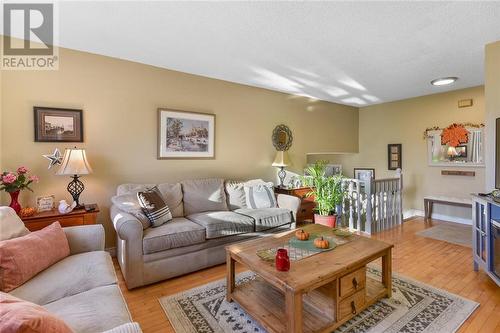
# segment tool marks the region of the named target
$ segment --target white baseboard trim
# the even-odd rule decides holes
[[[432,213],[431,218],[434,219],[451,222],[469,225],[472,225],[472,219],[463,218],[441,214]],[[413,216],[415,216],[424,217],[425,215],[423,210],[413,209],[412,208]]]
[[[116,257],[117,256],[116,251],[116,247],[108,247],[110,248],[105,248],[105,252],[106,250],[112,257]]]

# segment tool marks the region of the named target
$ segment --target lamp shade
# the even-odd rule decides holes
[[[291,162],[288,155],[287,151],[277,151],[276,157],[275,158],[272,164],[273,167],[285,167],[291,165]]]
[[[87,160],[85,150],[77,148],[69,148],[65,150],[65,151],[61,167],[59,169],[56,174],[59,175],[83,175],[92,173],[92,169]]]

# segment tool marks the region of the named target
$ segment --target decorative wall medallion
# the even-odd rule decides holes
[[[280,151],[284,151],[288,150],[291,146],[293,141],[293,138],[292,133],[289,127],[283,124],[280,124],[274,128],[272,135],[272,141],[274,146],[276,150]]]

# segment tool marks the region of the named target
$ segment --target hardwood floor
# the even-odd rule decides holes
[[[437,224],[446,223],[437,221],[424,222],[422,218],[416,218],[407,222],[401,227],[379,233],[371,237],[396,244],[392,255],[393,263],[392,267],[393,271],[475,301],[482,304],[464,324],[458,332],[500,332],[500,289],[483,271],[473,272],[471,248],[414,235],[419,231]],[[225,278],[225,264],[145,287],[127,291],[118,265],[115,260],[115,267],[119,279],[119,283],[134,320],[138,322],[145,333],[162,332],[174,332],[159,303],[158,298],[164,296],[173,294],[220,279]],[[237,272],[241,272],[243,268],[237,266]]]

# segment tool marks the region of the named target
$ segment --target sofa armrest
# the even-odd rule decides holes
[[[286,208],[292,211],[295,220],[298,211],[301,204],[301,200],[298,197],[284,194],[279,194],[278,193],[277,198],[278,207],[282,208]]]
[[[63,228],[67,238],[69,244],[70,250],[70,254],[72,255],[85,252],[98,251],[103,251],[105,244],[105,235],[103,226],[99,224],[94,225],[87,225],[81,226],[67,227]]]
[[[136,240],[140,240],[142,243],[143,234],[143,230],[142,223],[134,216],[121,210],[113,204],[110,210],[111,220],[119,238],[123,240],[127,240],[129,241]]]
[[[113,204],[110,210],[111,219],[117,234],[117,258],[128,289],[131,289],[143,285],[144,278],[143,273],[144,269],[143,254],[143,225],[136,217],[121,210]]]
[[[136,322],[130,322],[132,323],[127,323],[116,327],[110,330],[108,330],[102,333],[142,333],[142,331],[138,323]]]

